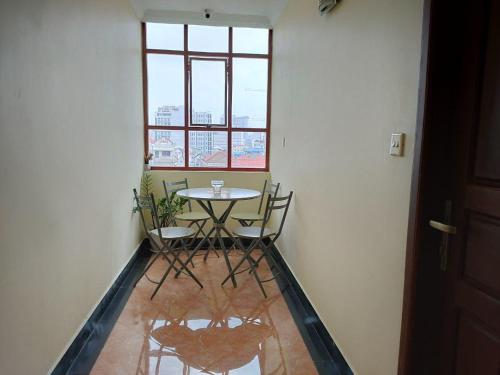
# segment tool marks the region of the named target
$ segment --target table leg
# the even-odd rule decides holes
[[[219,230],[217,235],[222,249],[224,258],[229,272],[231,276],[233,287],[237,287],[237,284],[235,276],[233,271],[232,270],[231,264],[229,259],[228,252],[224,244],[224,242]]]
[[[216,216],[214,210],[210,201],[204,202],[200,200],[197,200],[198,204],[210,215],[214,223],[215,234],[214,239],[214,245],[218,240],[221,247],[226,264],[234,287],[237,287],[236,279],[234,275],[230,261],[228,255],[228,251],[224,244],[223,239],[221,232],[223,231],[234,241],[233,237],[230,233],[225,226],[225,224],[236,201],[231,201],[230,203],[222,215],[219,217]]]
[[[220,255],[216,252],[215,245],[215,238],[212,242],[209,238],[208,242],[209,244],[209,248],[206,252],[203,259],[206,262],[207,259],[210,251],[214,251],[218,258],[219,256]]]
[[[189,264],[192,260],[193,258],[202,246],[206,241],[210,241],[209,239],[211,234],[215,231],[215,227],[208,232],[208,233],[198,244],[187,259],[186,264]],[[180,274],[182,270],[182,267],[180,270],[176,272],[175,278],[177,278]]]

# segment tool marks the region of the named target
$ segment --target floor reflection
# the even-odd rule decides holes
[[[182,277],[178,279],[169,278],[153,301],[148,299],[154,285],[143,280],[136,287],[112,332],[93,369],[92,374],[116,373],[125,374],[200,374],[249,375],[316,374],[316,370],[277,285],[268,282],[270,298],[263,298],[254,279],[248,274],[238,275],[238,288],[221,287],[220,283],[227,273],[227,269],[219,257],[211,256],[205,264],[200,258],[196,260],[194,270],[204,285],[203,289],[198,288],[191,279]],[[150,277],[159,278],[165,265],[160,262],[150,271]],[[271,274],[265,264],[259,272]],[[238,259],[235,253],[231,258],[234,264]]]
[[[212,321],[200,320],[192,322],[175,323],[167,322],[157,322],[161,326],[152,331],[150,339],[145,342],[146,370],[149,374],[147,366],[153,366],[161,372],[161,361],[165,358],[174,357],[183,363],[183,373],[192,373],[192,370],[200,370],[204,373],[215,374],[246,373],[257,374],[265,367],[267,339],[272,336],[272,329],[269,325],[259,322],[249,322],[241,321],[234,326],[226,325],[213,325]],[[190,326],[199,327],[206,324],[205,328],[191,328]],[[232,353],[234,348],[238,348],[238,353]]]

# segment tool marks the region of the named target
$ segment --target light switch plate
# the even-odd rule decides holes
[[[393,133],[391,136],[390,145],[390,149],[389,154],[395,156],[403,156],[404,146],[404,133]]]

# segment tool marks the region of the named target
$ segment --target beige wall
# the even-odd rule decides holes
[[[188,179],[189,187],[211,187],[211,180],[218,179],[224,180],[224,187],[236,187],[252,189],[261,191],[266,178],[270,178],[270,174],[265,172],[205,172],[183,171],[153,171],[153,191],[156,196],[164,196],[164,189],[162,183],[164,179],[166,182],[183,180],[186,176]],[[256,211],[259,203],[259,199],[237,202],[232,212],[241,211]],[[227,203],[215,203],[214,206],[217,214],[222,214],[223,210],[227,207]],[[233,220],[228,220],[227,225],[230,229],[237,223]],[[196,208],[196,202],[192,209],[201,210],[201,207]],[[207,223],[207,229],[211,226]]]
[[[422,7],[422,0],[355,0],[343,1],[330,16],[320,17],[316,3],[304,0],[291,0],[274,30],[272,145],[271,172],[274,180],[295,191],[296,195],[280,248],[346,358],[356,373],[364,375],[387,375],[396,374],[402,304],[406,234],[417,101]],[[406,155],[402,158],[388,156],[390,134],[395,131],[407,132]],[[281,146],[286,136],[286,147]]]
[[[0,1],[0,374],[44,374],[50,369],[138,245],[140,238],[138,222],[132,215],[132,187],[138,185],[142,166],[142,102],[140,36],[140,24],[134,16],[127,0],[36,0]]]

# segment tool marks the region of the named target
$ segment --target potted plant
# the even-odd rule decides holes
[[[149,163],[153,158],[153,153],[149,153],[149,154],[144,156],[144,171],[149,171],[151,168]]]
[[[160,199],[157,204],[157,210],[161,225],[163,227],[169,226],[174,221],[175,217],[178,213],[183,213],[184,206],[187,202],[187,200],[178,196],[174,192],[169,198],[169,203],[166,197]]]

